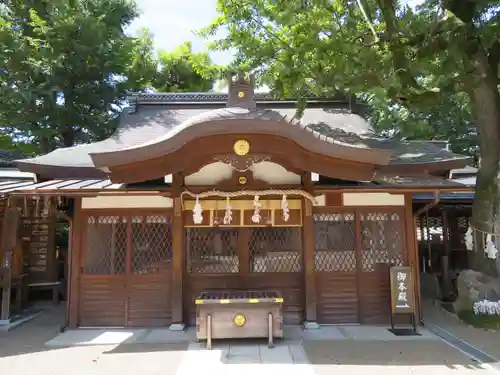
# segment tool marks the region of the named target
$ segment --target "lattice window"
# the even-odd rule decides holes
[[[403,238],[404,222],[402,217],[398,213],[378,212],[361,214],[360,218],[361,222],[362,248],[361,256],[363,272],[372,272],[377,269],[377,265],[383,264],[392,265],[403,265],[403,248],[404,250]]]
[[[125,272],[126,257],[127,219],[119,216],[89,216],[87,220],[87,242],[84,272],[87,274],[121,274]]]
[[[186,244],[188,251],[187,267],[188,272],[205,274],[208,273],[235,273],[239,272],[239,260],[237,252],[238,234],[238,230],[234,228],[188,228],[186,231]]]
[[[316,246],[315,263],[316,271],[339,272],[356,272],[356,245],[355,222],[355,217],[354,213],[329,213],[327,214],[314,214]]]
[[[136,274],[155,274],[166,271],[170,265],[172,254],[172,241],[171,220],[171,216],[132,216],[132,272]]]
[[[426,216],[422,217],[424,229],[424,233],[422,235],[422,240],[426,241],[426,242],[430,241],[432,243],[443,243],[444,239],[443,234],[443,225],[441,216]]]
[[[300,272],[302,267],[301,263],[301,235],[300,228],[269,228],[250,228],[249,253],[250,251],[250,272]]]

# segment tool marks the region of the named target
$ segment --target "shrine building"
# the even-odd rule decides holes
[[[25,201],[41,200],[71,221],[67,303],[67,327],[152,327],[165,326],[179,329],[196,323],[196,298],[205,291],[277,290],[283,298],[283,324],[304,324],[308,327],[324,324],[388,324],[391,310],[389,266],[407,266],[414,269],[412,304],[421,315],[418,260],[413,193],[440,195],[459,191],[464,186],[444,179],[449,170],[465,167],[470,161],[468,157],[456,154],[431,141],[410,141],[378,137],[363,116],[363,107],[347,99],[311,99],[301,117],[296,115],[296,101],[274,100],[268,95],[254,93],[252,78],[233,77],[229,81],[228,94],[206,93],[141,94],[131,99],[131,106],[122,112],[119,126],[113,135],[103,141],[58,149],[45,155],[17,161],[20,171],[37,174],[37,182],[3,192],[10,200],[9,207],[18,207],[22,217]]]

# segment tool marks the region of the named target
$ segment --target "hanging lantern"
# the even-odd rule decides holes
[[[27,198],[25,195],[23,203],[23,216],[26,217],[29,215],[28,210]]]
[[[50,197],[45,196],[47,197],[44,197],[44,202],[42,214],[43,217],[47,217],[49,216],[50,202],[51,204]]]
[[[193,209],[193,222],[196,224],[202,224],[203,220],[203,210],[199,200],[199,197],[196,197],[196,200],[195,205]]]
[[[40,216],[39,215],[39,208],[40,198],[38,195],[35,199],[35,212],[33,216],[36,217]]]

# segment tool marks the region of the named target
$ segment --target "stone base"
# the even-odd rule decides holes
[[[11,322],[11,320],[9,319],[3,319],[5,320],[0,320],[0,326],[6,326],[10,324]]]
[[[319,329],[320,327],[318,323],[314,322],[305,322],[304,325],[304,329],[311,330],[315,329]]]
[[[169,328],[170,331],[184,331],[186,327],[184,323],[174,323],[170,325]]]

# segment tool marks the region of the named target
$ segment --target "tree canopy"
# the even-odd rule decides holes
[[[3,149],[18,149],[29,153],[46,152],[58,147],[100,140],[110,135],[116,127],[118,116],[127,94],[146,90],[171,91],[210,91],[219,68],[213,65],[207,53],[192,53],[191,43],[185,43],[170,52],[162,51],[156,56],[151,32],[146,29],[139,30],[134,37],[127,35],[124,31],[138,15],[135,3],[131,0],[8,0],[0,7],[0,38],[3,48],[0,52],[0,126],[4,134],[1,141]]]
[[[134,60],[132,56],[142,40],[125,36],[124,29],[137,15],[135,4],[127,0],[9,0],[4,2],[0,20],[0,39],[3,47],[0,51],[0,93],[1,97],[0,118],[2,125],[19,132],[18,136],[31,137],[40,143],[42,150],[47,151],[58,146],[68,146],[93,139],[100,138],[109,133],[110,126],[116,117],[116,105],[130,82],[122,82],[117,78],[126,74]]]
[[[445,105],[452,109],[462,105],[464,116],[470,116],[457,130],[464,134],[477,133],[481,162],[477,183],[472,222],[474,228],[487,232],[500,233],[500,100],[498,85],[500,80],[500,6],[497,0],[427,0],[415,9],[398,0],[218,0],[219,16],[201,34],[214,36],[221,28],[227,29],[227,36],[213,43],[212,48],[220,50],[235,49],[237,53],[235,64],[240,69],[253,71],[280,96],[297,97],[304,106],[304,96],[311,92],[324,96],[339,92],[367,95],[373,100],[386,101],[387,110],[379,111],[375,120],[382,127],[403,131],[408,119],[394,109],[405,107],[412,109],[407,116],[422,116],[409,131],[418,133],[419,129],[434,127],[451,136],[454,131],[446,125],[446,117],[435,111]],[[500,268],[490,261],[485,261],[483,251],[478,251],[473,260],[473,267],[498,276]],[[480,241],[476,245],[479,250],[484,244]]]
[[[155,89],[161,92],[203,92],[210,91],[213,87],[216,78],[219,74],[220,68],[213,64],[207,52],[193,53],[191,42],[185,42],[172,51],[160,51],[158,59],[159,68],[153,79],[153,85]]]

